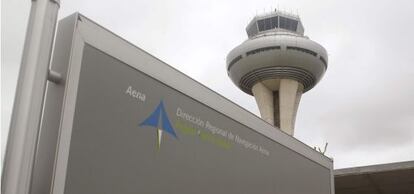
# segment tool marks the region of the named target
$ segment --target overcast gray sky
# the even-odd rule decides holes
[[[303,95],[298,111],[295,136],[310,146],[323,146],[325,142],[329,142],[327,155],[334,158],[335,168],[340,168],[403,161],[414,160],[414,14],[414,0],[350,0],[346,1],[320,0],[257,0],[253,1],[231,0],[163,0],[116,0],[62,0],[59,19],[78,11],[117,34],[197,80],[255,114],[259,114],[254,98],[242,92],[228,79],[225,68],[225,58],[228,52],[247,38],[245,27],[253,16],[277,8],[299,14],[305,27],[305,34],[325,47],[329,54],[329,66],[325,76],[315,88]],[[1,17],[1,110],[2,153],[3,152],[8,129],[31,0],[2,0]]]

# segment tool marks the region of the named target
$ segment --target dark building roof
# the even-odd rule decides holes
[[[338,194],[414,194],[414,161],[393,163],[369,166],[342,169],[334,170],[335,182],[335,193]]]

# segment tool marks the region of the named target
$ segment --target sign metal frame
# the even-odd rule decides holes
[[[60,21],[58,31],[58,39],[56,44],[52,68],[63,76],[63,85],[58,88],[52,85],[48,87],[47,99],[54,98],[53,102],[46,100],[45,115],[43,121],[42,130],[53,134],[57,138],[45,137],[40,137],[39,142],[44,142],[44,147],[53,147],[39,151],[38,158],[46,158],[49,163],[54,162],[54,169],[48,168],[43,169],[36,178],[44,179],[43,183],[37,183],[45,189],[51,188],[53,194],[64,193],[65,179],[71,138],[72,126],[74,120],[75,108],[84,45],[87,44],[100,50],[157,80],[215,110],[250,128],[312,161],[330,170],[331,178],[331,193],[334,194],[333,169],[333,161],[329,158],[314,150],[298,140],[275,128],[258,117],[184,74],[120,37],[78,13],[76,13]],[[52,180],[52,186],[44,183],[48,180]],[[37,160],[40,167],[46,162]],[[56,155],[49,152],[56,147]],[[53,120],[61,121],[48,125]]]

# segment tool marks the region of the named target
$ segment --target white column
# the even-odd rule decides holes
[[[274,110],[273,95],[273,91],[272,91],[266,87],[263,83],[259,82],[252,87],[252,92],[254,96],[260,112],[261,116],[262,119],[271,124],[274,125]]]
[[[296,116],[297,111],[299,102],[302,94],[303,92],[303,85],[298,82],[294,80],[288,79],[281,79],[280,82],[279,94],[280,114],[280,129],[293,136]]]

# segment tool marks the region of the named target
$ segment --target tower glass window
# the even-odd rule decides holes
[[[265,21],[265,30],[269,30],[272,29],[272,25],[271,18],[266,18]]]
[[[297,29],[298,23],[300,23],[296,20],[287,18],[288,17],[277,16],[272,17],[263,19],[257,21],[258,27],[259,32],[273,29],[278,28],[280,28],[295,32]]]
[[[258,27],[256,23],[253,24],[255,25],[251,25],[247,30],[247,33],[249,37],[253,36],[258,33]]]
[[[296,31],[298,23],[298,21],[294,20],[284,17],[280,17],[279,22],[280,20],[280,25],[279,27],[284,29],[292,31]]]
[[[274,17],[268,18],[260,20],[257,21],[258,25],[259,31],[264,31],[273,29],[278,28],[278,17],[276,16]]]
[[[289,20],[288,30],[295,31],[296,31],[298,23],[298,21],[294,20],[290,20],[289,18],[290,22]]]
[[[264,31],[265,29],[265,24],[264,20],[258,20],[258,25],[259,31]]]
[[[282,17],[280,17],[279,21],[280,19],[280,28],[287,29],[288,23],[288,18]]]
[[[272,28],[278,28],[278,17],[276,16],[277,17],[273,17],[271,18],[272,24]]]

